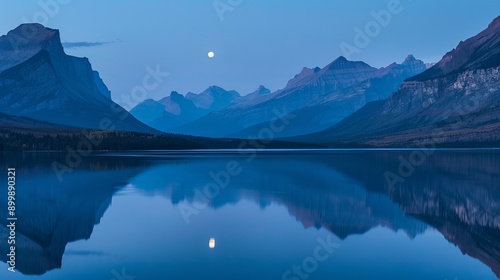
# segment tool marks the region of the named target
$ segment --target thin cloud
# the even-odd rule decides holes
[[[80,42],[64,42],[62,43],[64,48],[68,49],[87,48],[92,47],[96,47],[106,45],[116,43],[121,41],[117,41],[97,42],[90,42],[82,41]]]
[[[63,253],[66,255],[70,255],[85,256],[105,256],[106,254],[106,253],[99,251],[94,251],[76,250],[67,250]]]

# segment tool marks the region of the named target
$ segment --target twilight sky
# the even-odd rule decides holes
[[[410,53],[427,62],[436,62],[457,44],[481,31],[500,13],[500,1],[484,0],[480,1],[432,0],[360,0],[356,1],[326,0],[167,0],[111,0],[107,1],[87,0],[3,0],[0,6],[0,34],[4,34],[24,22],[39,22],[49,27],[59,29],[68,54],[88,58],[111,90],[113,99],[124,106],[123,97],[130,96],[133,88],[141,85],[149,66],[170,74],[155,89],[148,92],[146,98],[158,99],[167,95],[174,89],[184,94],[190,91],[198,93],[213,84],[245,94],[254,91],[260,83],[273,90],[281,88],[303,67],[325,66],[342,54],[353,60],[362,60],[378,68],[394,62],[401,62]],[[356,27],[364,31],[366,26],[373,37],[361,45],[355,43]],[[374,17],[371,11],[377,12],[388,9],[391,19],[373,26]],[[340,49],[343,42],[357,48],[358,52],[349,56]],[[215,58],[207,58],[208,51],[215,52]]]

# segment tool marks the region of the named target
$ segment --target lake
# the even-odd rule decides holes
[[[447,150],[425,151],[403,150],[343,150],[271,151],[223,151],[99,153],[76,159],[64,153],[2,153],[0,157],[3,172],[0,199],[0,260],[0,279],[114,279],[118,280],[165,279],[403,279],[479,280],[496,279],[500,276],[500,150]],[[15,273],[9,271],[9,223],[7,179],[7,168],[16,169]]]

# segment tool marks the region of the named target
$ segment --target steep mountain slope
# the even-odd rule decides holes
[[[286,127],[283,131],[276,133],[276,137],[281,137],[308,134],[326,129],[346,117],[363,107],[367,102],[384,99],[397,90],[404,80],[425,71],[426,67],[424,62],[416,59],[410,54],[403,63],[399,64],[394,63],[384,68],[379,69],[374,77],[362,81],[350,87],[332,93],[322,98],[313,98],[309,104],[297,110],[290,113],[292,121]],[[230,135],[234,137],[247,137],[253,135],[258,135],[258,131],[269,126],[269,122],[265,122],[248,128]],[[300,75],[294,78],[295,81]]]
[[[314,100],[321,100],[332,93],[347,88],[367,79],[374,77],[377,73],[379,69],[374,68],[363,62],[347,61],[344,57],[340,57],[322,69],[305,69],[293,79],[289,81],[286,87],[271,94],[267,94],[256,98],[248,102],[238,103],[220,111],[215,111],[200,119],[194,122],[179,128],[177,132],[200,135],[218,137],[228,135],[257,124],[268,121],[276,117],[276,111],[284,112],[291,112],[302,108]]]
[[[67,130],[72,129],[75,131],[79,129],[75,128],[72,128],[64,126],[36,120],[24,117],[13,116],[0,113],[0,129],[20,129],[43,130],[49,130],[53,131],[60,130]]]
[[[500,28],[500,16],[491,22],[487,29],[481,32],[477,35],[463,42],[460,42],[456,48],[449,52],[436,64],[428,71],[409,80],[420,81],[430,80],[448,76],[454,73],[460,73],[476,69],[487,69],[500,65],[500,34],[498,33]]]
[[[299,138],[303,141],[332,142],[356,142],[380,146],[401,145],[419,145],[428,143],[500,142],[500,17],[498,17],[484,31],[460,44],[433,67],[419,75],[405,81],[398,91],[391,95],[386,102],[370,104],[331,128],[322,132]]]
[[[93,71],[88,59],[69,56],[64,53],[58,30],[46,28],[39,24],[23,24],[0,38],[0,112],[16,116],[22,116],[49,122],[83,128],[106,129],[112,127],[118,130],[122,130],[151,133],[158,132],[140,122],[110,99],[110,92],[100,78],[98,73]]]

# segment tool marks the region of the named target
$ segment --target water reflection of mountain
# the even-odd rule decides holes
[[[17,189],[16,200],[17,204],[16,241],[16,270],[24,274],[33,275],[43,274],[50,270],[61,267],[62,259],[65,248],[68,243],[77,240],[90,238],[95,224],[99,224],[101,218],[111,203],[112,196],[119,187],[124,186],[130,177],[138,172],[138,168],[131,168],[123,169],[123,163],[118,161],[109,161],[105,163],[94,160],[85,160],[75,172],[65,174],[61,183],[49,167],[55,158],[46,154],[39,155],[27,154],[10,155],[8,163],[12,166],[17,166]],[[5,225],[7,211],[0,211],[0,219],[3,223],[0,227],[0,240],[7,240],[9,233]],[[0,252],[8,252],[9,245],[5,242],[0,242]],[[0,195],[0,205],[7,205],[6,191]],[[3,262],[7,262],[7,256],[1,253],[0,258]],[[56,159],[64,163],[64,157]],[[2,165],[8,162],[3,160]]]
[[[400,204],[404,211],[419,218],[439,230],[447,240],[457,245],[463,253],[478,259],[488,265],[499,278],[500,276],[500,158],[485,154],[481,157],[467,156],[468,161],[465,162],[455,155],[449,155],[442,157],[438,157],[420,170],[405,184],[397,186],[390,194],[393,200]]]
[[[242,199],[250,199],[264,207],[272,202],[278,203],[286,206],[290,214],[295,217],[306,227],[324,227],[339,237],[344,238],[353,234],[362,234],[374,227],[383,226],[396,230],[404,230],[411,238],[425,231],[428,226],[411,217],[406,216],[400,208],[386,196],[379,193],[366,191],[362,186],[333,170],[328,166],[306,158],[292,160],[281,157],[263,157],[250,164],[242,165],[243,173],[231,177],[230,185],[221,191],[219,195],[209,201],[209,205],[216,209],[227,204],[235,203]],[[156,166],[146,171],[132,180],[132,184],[147,192],[156,194],[160,191],[172,200],[173,204],[185,201],[192,202],[196,199],[194,189],[203,190],[203,185],[215,181],[208,175],[210,171],[223,170],[216,167],[225,167],[227,159],[221,159],[199,160],[195,162],[180,161],[173,164]]]
[[[366,176],[353,172],[352,168],[338,162],[334,163],[334,167],[350,177],[355,178],[362,184],[387,193],[393,202],[397,202],[406,214],[413,216],[435,228],[448,240],[459,247],[462,253],[478,259],[488,265],[500,278],[500,151],[463,151],[459,152],[439,151],[427,157],[422,165],[415,168],[414,173],[401,184],[396,184],[390,189],[383,175],[387,170],[398,175],[398,168],[401,162],[400,156],[407,160],[412,152],[389,152],[372,154],[368,157],[361,154],[351,157],[353,161],[361,164],[356,166],[363,170],[371,170]]]
[[[437,152],[430,157],[402,184],[389,188],[384,178],[385,171],[397,172],[400,156],[406,157],[408,152],[347,152],[339,154],[293,155],[280,156],[260,155],[252,163],[246,163],[244,158],[237,158],[243,170],[240,175],[231,177],[230,185],[209,201],[210,207],[217,209],[244,199],[254,201],[263,208],[273,202],[282,205],[305,227],[324,227],[342,239],[354,234],[362,234],[380,225],[396,231],[403,230],[411,238],[423,233],[430,224],[465,253],[485,263],[498,275],[500,270],[500,176],[500,153],[487,152]],[[113,195],[119,187],[131,184],[146,194],[166,196],[175,204],[194,201],[194,189],[213,181],[208,172],[224,170],[227,162],[235,157],[168,158],[112,157],[88,158],[74,172],[66,174],[63,182],[59,183],[50,166],[54,155],[24,155],[9,158],[9,164],[22,163],[18,184],[24,187],[18,194],[19,209],[18,250],[17,269],[25,274],[41,274],[60,266],[66,243],[89,238],[93,229],[109,206]],[[5,241],[6,229],[3,225],[0,229],[0,239]],[[5,251],[6,243],[0,243],[0,250]],[[0,220],[5,221],[5,213],[0,212]],[[0,204],[5,203],[5,197],[1,193]],[[2,157],[0,166],[7,167]]]
[[[286,206],[290,214],[294,216],[306,227],[324,227],[341,238],[354,234],[361,234],[377,226],[384,226],[396,230],[404,230],[411,238],[423,232],[429,225],[441,232],[445,238],[460,248],[463,253],[478,259],[489,266],[500,277],[500,159],[500,152],[487,151],[461,152],[438,151],[427,157],[422,165],[416,167],[414,172],[401,184],[389,187],[384,176],[387,171],[397,174],[401,157],[408,159],[410,151],[379,151],[375,152],[349,152],[332,155],[267,157],[263,155],[250,164],[242,165],[244,172],[232,178],[231,185],[208,203],[215,209],[229,203],[234,203],[243,198],[252,199],[264,206],[272,202],[276,202]],[[213,181],[207,173],[225,165],[226,159],[221,159],[216,163],[190,162],[180,163],[174,166],[156,166],[133,180],[138,187],[149,186],[145,192],[162,189],[174,203],[194,200],[193,189]],[[155,184],[150,178],[168,178],[168,184]],[[182,170],[190,170],[188,175]]]

